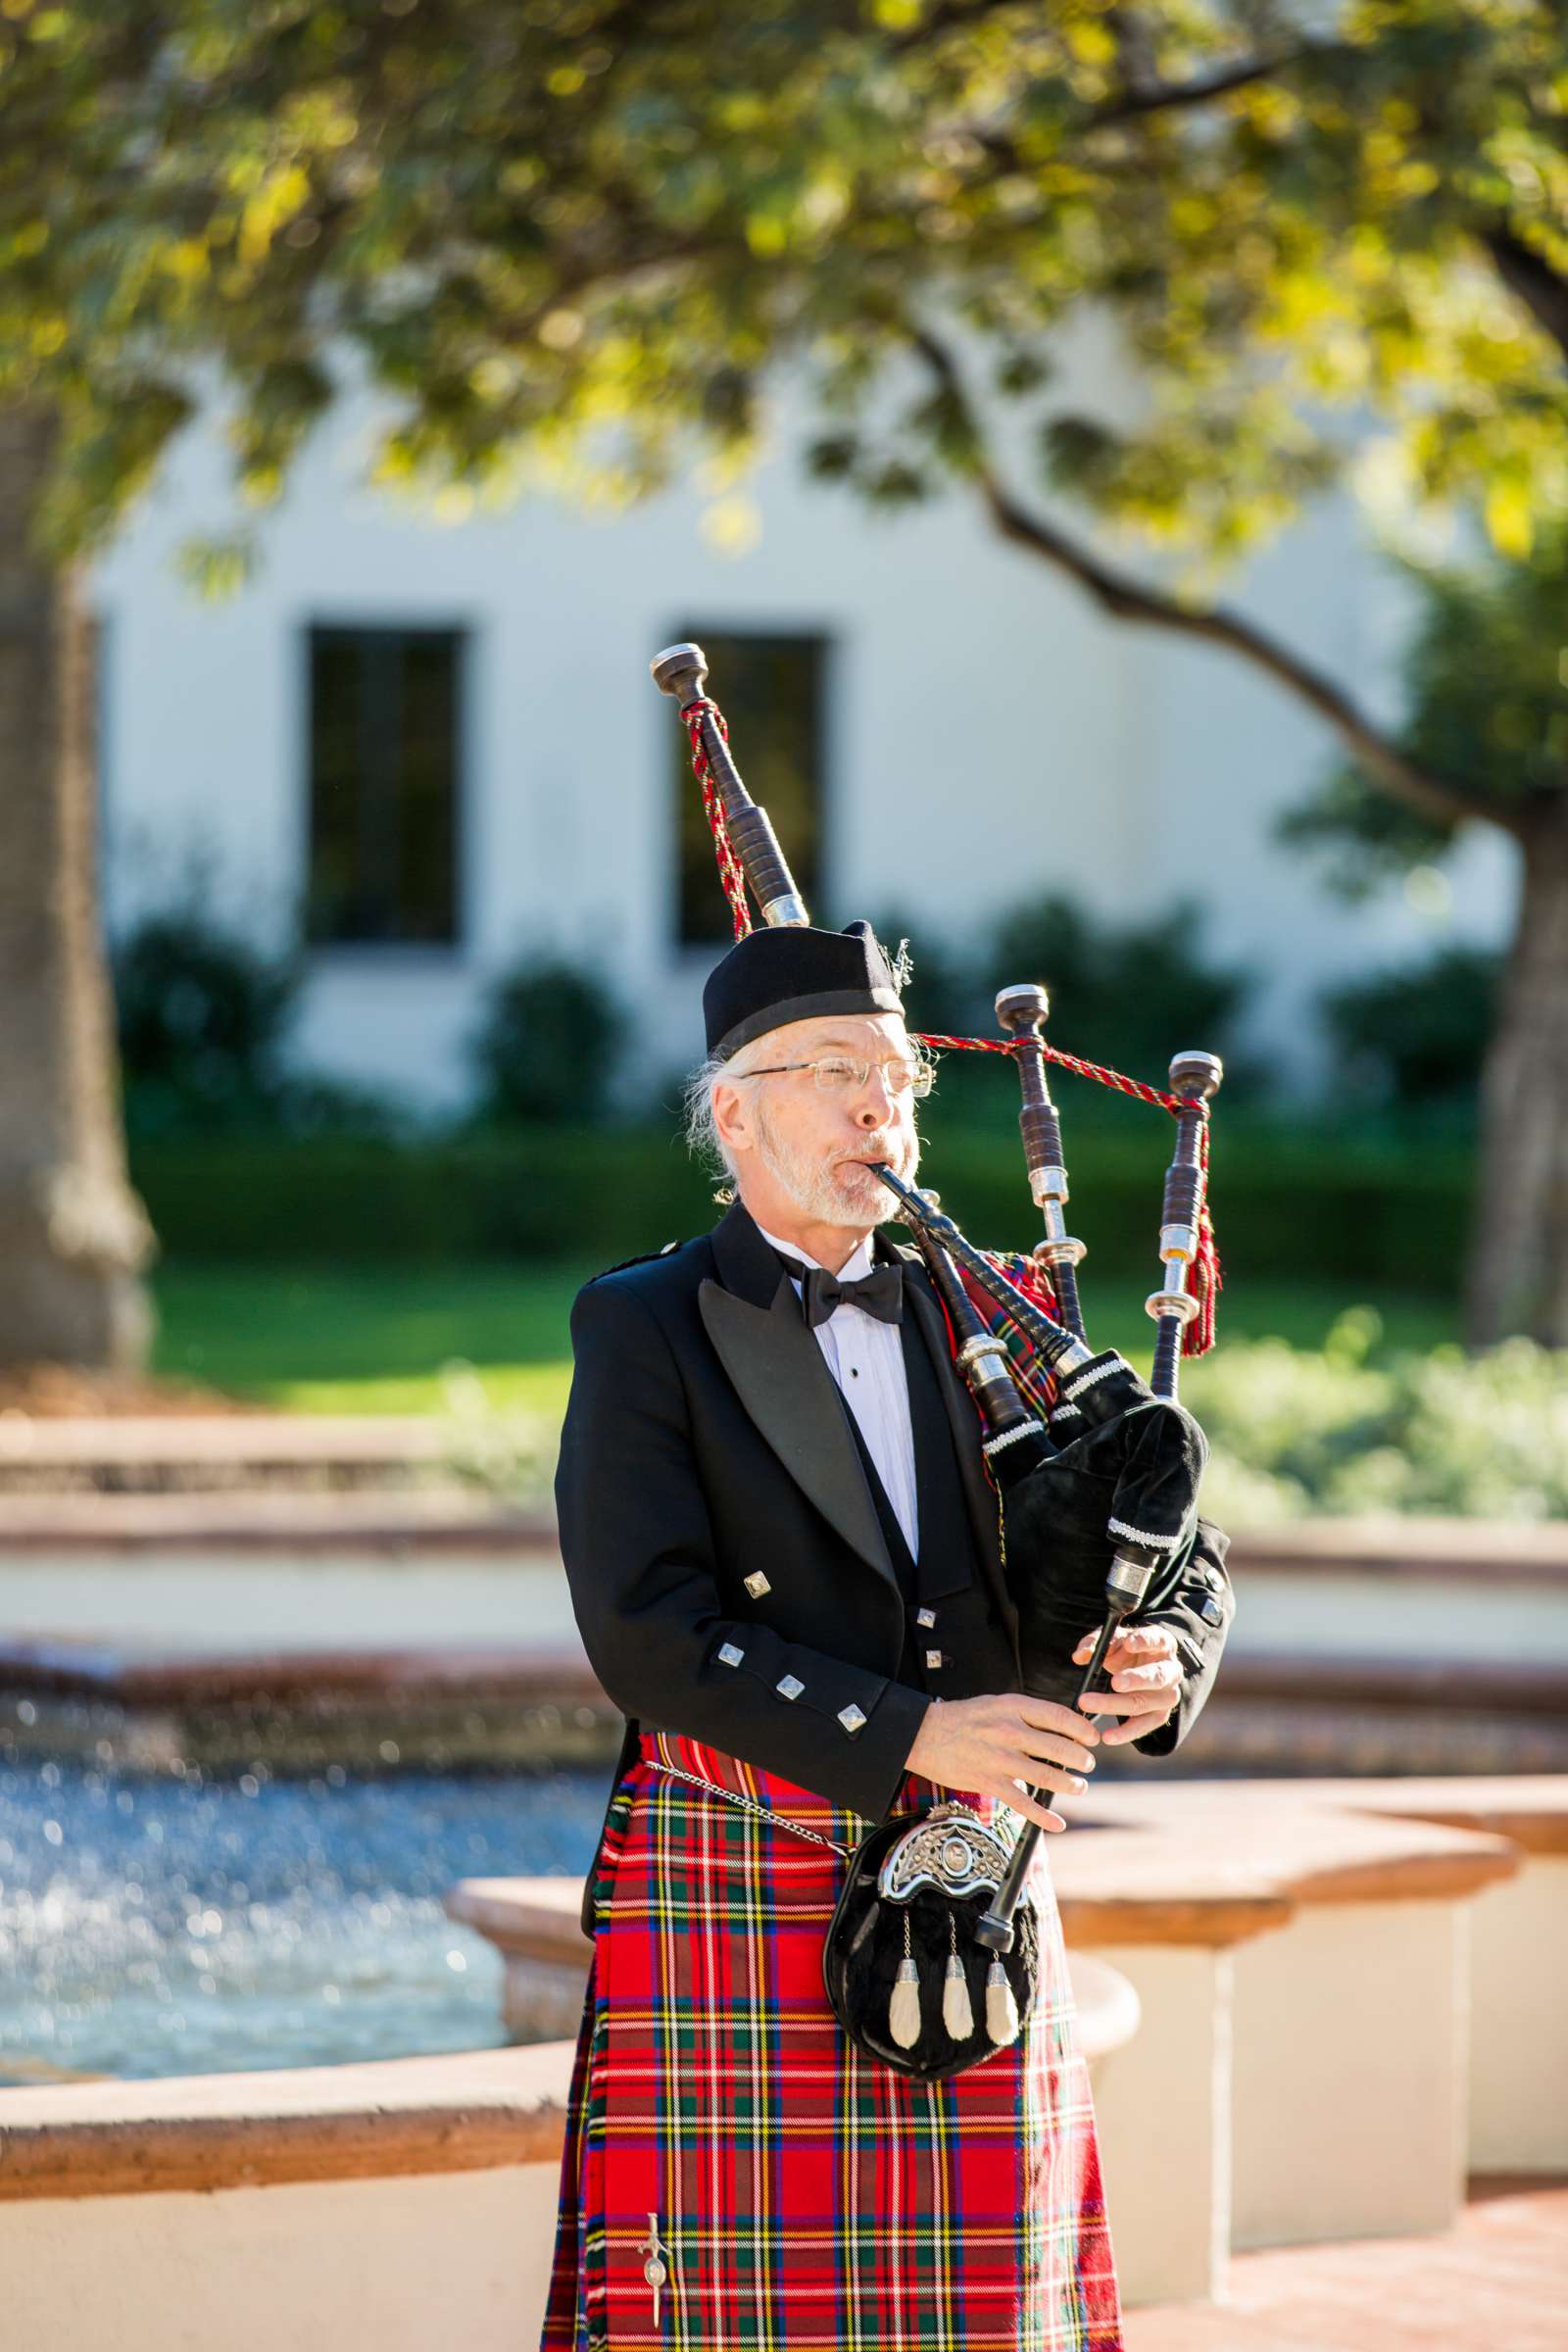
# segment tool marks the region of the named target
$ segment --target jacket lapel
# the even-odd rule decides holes
[[[748,1414],[802,1491],[861,1557],[899,1593],[897,1577],[848,1425],[845,1408],[819,1346],[806,1324],[795,1290],[748,1212],[737,1202],[713,1232],[711,1243],[720,1279],[702,1282],[698,1305],[710,1339]]]

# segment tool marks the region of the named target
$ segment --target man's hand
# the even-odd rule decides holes
[[[928,1707],[906,1760],[906,1770],[943,1787],[992,1794],[1049,1833],[1060,1832],[1066,1823],[1025,1791],[1037,1787],[1083,1794],[1096,1761],[1091,1750],[1103,1736],[1069,1707],[1015,1691],[949,1701],[934,1699]]]
[[[1166,1628],[1133,1625],[1117,1632],[1111,1640],[1104,1663],[1112,1684],[1077,1702],[1088,1716],[1110,1714],[1125,1718],[1101,1733],[1102,1744],[1128,1744],[1158,1729],[1172,1714],[1181,1697],[1182,1676],[1173,1635]],[[1084,1636],[1073,1654],[1075,1664],[1087,1666],[1099,1630]]]

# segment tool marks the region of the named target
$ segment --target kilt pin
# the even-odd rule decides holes
[[[821,1949],[846,1864],[780,1824],[789,1820],[849,1847],[874,1825],[784,1776],[679,1734],[644,1730],[614,1790],[590,1892],[597,1933],[574,2062],[542,2352],[626,2352],[663,2345],[713,2352],[1120,2352],[1124,2342],[1087,2071],[1079,2051],[1056,1905],[1042,1846],[1025,1883],[1042,1927],[1039,1992],[1015,2041],[947,2081],[922,2084],[861,2054],[838,2025],[821,1983]],[[901,1811],[956,1795],[1011,1838],[1020,1817],[999,1800],[906,1774],[895,1796]],[[755,1800],[779,1819],[765,1821],[679,1776],[683,1773]]]

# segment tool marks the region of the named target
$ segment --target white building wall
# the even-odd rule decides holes
[[[1328,733],[1233,656],[1102,618],[1075,586],[997,538],[961,493],[895,517],[870,516],[844,493],[806,484],[787,454],[763,464],[742,491],[752,543],[720,547],[709,499],[692,481],[631,513],[594,516],[542,498],[448,528],[361,486],[372,412],[348,402],[308,452],[264,531],[260,575],[233,603],[202,604],[176,574],[174,548],[228,516],[225,458],[214,427],[189,432],[96,579],[107,629],[105,744],[111,923],[169,896],[182,857],[208,848],[219,906],[274,941],[289,936],[306,852],[304,629],[311,620],[460,625],[469,629],[463,858],[464,939],[456,950],[329,949],[313,956],[301,1056],[335,1073],[410,1089],[434,1109],[459,1103],[469,1086],[463,1046],[482,982],[519,951],[552,948],[601,963],[636,1008],[650,1070],[662,1073],[698,1052],[700,981],[711,957],[674,947],[674,842],[667,777],[674,710],[652,689],[646,662],[683,618],[828,635],[826,920],[898,904],[951,936],[990,923],[1005,905],[1050,886],[1079,893],[1102,910],[1147,915],[1187,895],[1204,903],[1209,949],[1257,971],[1251,1041],[1298,1087],[1320,1069],[1309,1003],[1325,981],[1422,952],[1435,932],[1398,889],[1347,910],[1270,838],[1273,813],[1298,800],[1334,752]],[[1360,541],[1349,507],[1332,503],[1231,587],[1232,600],[1366,700],[1388,699],[1396,590]],[[1500,937],[1515,886],[1505,844],[1479,843],[1460,858],[1455,923],[1468,937]],[[1094,1053],[1061,1004],[1060,1039]]]

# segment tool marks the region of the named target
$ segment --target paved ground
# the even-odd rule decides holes
[[[1224,2305],[1145,2310],[1129,2315],[1127,2352],[1564,2352],[1568,2344],[1568,2181],[1473,2180],[1470,2203],[1456,2228],[1441,2237],[1388,2239],[1268,2251],[1239,2257],[1231,2263]]]

